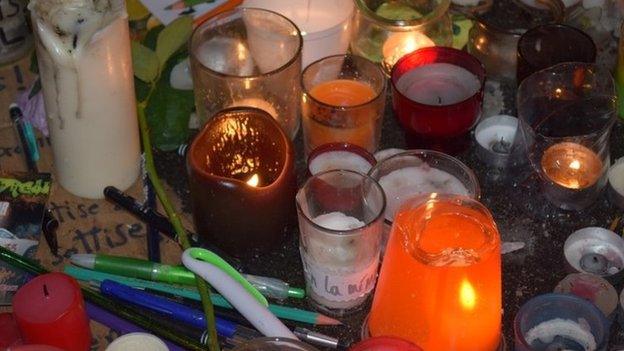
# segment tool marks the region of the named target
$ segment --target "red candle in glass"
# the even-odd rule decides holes
[[[66,351],[86,351],[90,349],[92,338],[83,298],[79,285],[73,277],[60,273],[49,273],[35,278],[19,289],[13,299],[13,313],[24,343],[31,344],[43,344],[57,347]]]
[[[21,345],[21,337],[15,321],[11,313],[2,313],[0,316],[0,350],[4,350],[8,347],[17,345]]]
[[[66,351],[64,350],[56,347],[45,345],[21,345],[23,346],[18,346],[10,348],[8,351]]]
[[[469,141],[468,133],[475,124],[481,113],[485,80],[485,68],[479,60],[466,52],[446,47],[430,47],[417,50],[401,58],[395,65],[391,73],[394,112],[405,131],[409,148],[426,148],[453,153],[465,147]]]
[[[286,235],[292,232],[296,219],[295,211],[296,179],[294,171],[294,147],[277,122],[265,111],[247,107],[225,109],[215,115],[193,141],[188,153],[187,161],[194,220],[199,234],[232,255],[240,257],[272,249],[281,244]]]

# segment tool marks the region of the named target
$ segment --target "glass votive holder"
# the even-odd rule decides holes
[[[328,56],[346,54],[349,46],[351,27],[351,20],[353,16],[354,6],[353,0],[245,0],[242,6],[246,7],[261,8],[277,12],[292,20],[299,27],[303,39],[302,68],[306,67],[313,62]]]
[[[624,279],[624,239],[612,231],[601,227],[585,227],[574,232],[565,240],[563,251],[566,264],[569,271],[583,273],[592,274],[603,278],[615,285],[619,285]]]
[[[607,170],[610,163],[609,152],[609,135],[616,118],[616,98],[613,80],[609,72],[592,64],[582,63],[563,63],[535,73],[524,80],[519,87],[517,96],[520,130],[520,138],[515,141],[522,144],[534,169],[539,176],[544,195],[554,205],[565,210],[581,210],[592,204],[601,193],[607,181]]]
[[[378,181],[384,191],[387,203],[384,215],[384,229],[382,251],[384,250],[389,237],[391,227],[396,213],[405,202],[415,197],[433,193],[444,194],[454,194],[466,196],[478,200],[480,196],[480,189],[478,179],[471,169],[459,160],[451,156],[433,150],[410,150],[395,155],[381,161],[369,171],[369,175]]]
[[[445,47],[432,47],[417,50],[405,56],[397,62],[392,71],[391,78],[393,97],[393,110],[405,132],[407,144],[411,148],[429,148],[447,152],[456,151],[466,146],[465,139],[481,114],[485,79],[485,70],[482,64],[473,56],[463,51]]]
[[[294,147],[277,122],[267,113],[259,109],[244,107],[237,107],[221,111],[209,121],[195,138],[187,154],[187,168],[194,222],[198,231],[205,239],[232,255],[240,257],[268,251],[281,244],[294,227],[295,213],[294,199],[297,189],[294,168]]]
[[[450,46],[452,42],[452,22],[448,13],[451,0],[428,0],[409,2],[404,2],[369,0],[356,0],[356,9],[353,21],[353,29],[350,47],[352,53],[365,57],[373,62],[381,64],[386,74],[390,74],[393,66],[404,55],[420,48],[434,46]]]
[[[457,195],[431,194],[424,199],[416,198],[404,204],[396,215],[387,249],[383,261],[368,322],[368,331],[372,337],[392,335],[414,343],[426,350],[452,350],[456,351],[497,350],[501,342],[502,298],[500,238],[496,225],[487,208],[475,200]]]
[[[350,347],[348,351],[422,351],[421,348],[408,341],[399,338],[386,336],[380,336],[382,337],[377,337],[365,339]]]
[[[581,350],[588,350],[603,351],[607,350],[609,325],[602,312],[590,302],[576,296],[568,294],[545,294],[533,298],[523,305],[518,312],[514,320],[515,346],[516,351]]]
[[[304,71],[301,78],[301,84],[303,91],[302,109],[304,144],[306,154],[320,145],[338,142],[347,142],[361,147],[373,153],[378,147],[381,134],[381,128],[384,112],[386,96],[386,78],[380,68],[365,58],[352,55],[338,55],[324,58],[309,65]]]
[[[569,26],[561,24],[544,24],[529,30],[520,37],[517,48],[517,74],[516,78],[518,85],[527,77],[534,73],[560,63],[571,62],[575,62],[594,63],[596,59],[596,47],[591,37],[579,29]]]
[[[624,209],[624,156],[615,162],[609,169],[608,174],[608,195],[610,202],[621,209]]]
[[[307,294],[312,305],[327,314],[334,316],[340,316],[360,310],[368,300],[376,284],[385,201],[383,191],[377,182],[368,176],[356,172],[344,170],[335,170],[317,174],[309,179],[299,191],[296,198],[300,233],[300,249],[306,282]]]
[[[504,79],[515,80],[516,76],[517,54],[517,45],[521,35],[520,30],[498,28],[497,26],[490,24],[483,20],[477,20],[469,33],[469,40],[467,46],[467,51],[483,63],[489,79],[500,80]]]
[[[200,120],[204,123],[219,111],[225,108],[240,106],[248,106],[263,109],[277,120],[287,135],[293,140],[299,128],[299,110],[300,88],[298,84],[284,84],[284,82],[296,82],[301,72],[301,60],[302,38],[296,25],[285,17],[274,12],[255,8],[238,8],[212,17],[195,29],[190,41],[190,57],[197,112]]]
[[[592,274],[584,273],[571,273],[557,284],[553,291],[554,293],[571,294],[582,298],[594,304],[600,310],[610,323],[614,321],[617,310],[619,297],[615,287],[603,278]]]
[[[376,165],[377,161],[371,153],[359,146],[347,143],[331,143],[329,144],[324,144],[314,149],[310,154],[307,161],[309,175],[315,175],[322,172],[341,169],[355,171],[366,175],[372,167]]]
[[[234,348],[233,351],[318,351],[317,349],[308,344],[301,342],[302,341],[275,337],[266,337],[262,338],[253,339]]]

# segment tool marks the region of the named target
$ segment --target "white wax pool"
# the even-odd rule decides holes
[[[583,346],[585,351],[594,351],[598,347],[594,336],[591,331],[587,321],[581,318],[578,322],[568,319],[556,318],[551,320],[545,321],[533,327],[526,333],[524,337],[528,344],[532,344],[537,341],[547,344],[552,343],[557,336],[572,340],[582,346]]]
[[[387,204],[385,215],[386,220],[392,221],[396,212],[404,202],[404,201],[417,195],[433,193],[465,195],[468,196],[469,192],[465,185],[456,177],[447,172],[431,167],[427,163],[420,166],[408,167],[396,170],[380,178],[379,182],[385,192]]]
[[[325,152],[313,158],[308,166],[311,174],[314,175],[325,171],[342,169],[354,171],[365,174],[369,171],[372,166],[364,157],[349,151],[328,151],[330,152]]]
[[[330,213],[324,214],[316,217],[312,220],[314,223],[322,227],[333,230],[349,230],[358,228],[362,227],[366,224],[356,218],[346,215],[340,212],[332,212]]]
[[[462,67],[446,63],[433,63],[412,69],[399,78],[396,84],[397,89],[404,95],[410,99],[422,104],[440,106],[451,105],[466,100],[475,94],[480,90],[481,84],[477,76],[466,69]]]
[[[495,116],[489,117],[480,122],[475,131],[475,138],[480,145],[484,148],[491,151],[494,145],[498,143],[505,144],[510,148],[514,141],[518,126],[518,121],[515,117],[504,115]]]

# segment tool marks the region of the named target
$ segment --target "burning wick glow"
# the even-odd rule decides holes
[[[463,280],[460,287],[460,302],[464,309],[471,310],[475,308],[476,302],[476,293],[473,287],[469,281]]]
[[[253,187],[257,187],[259,184],[260,180],[258,175],[256,174],[254,174],[246,183],[249,185]]]

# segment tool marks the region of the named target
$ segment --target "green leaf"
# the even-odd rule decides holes
[[[159,35],[165,27],[161,24],[149,30],[146,35],[142,42],[145,46],[155,51],[156,49],[157,40]]]
[[[133,41],[131,42],[132,54],[132,59],[135,76],[141,80],[149,83],[154,81],[157,79],[160,67],[160,62],[156,54],[152,50],[137,42]]]
[[[174,66],[188,55],[184,51],[173,56],[166,66],[147,105],[146,112],[152,142],[155,147],[161,150],[168,151],[174,150],[181,144],[186,142],[189,136],[188,124],[190,115],[195,108],[193,91],[177,90],[170,86],[169,79],[170,73]]]
[[[165,62],[188,41],[192,33],[192,18],[189,16],[183,16],[173,21],[160,32],[158,36],[156,48],[156,54],[160,60],[160,62]]]

